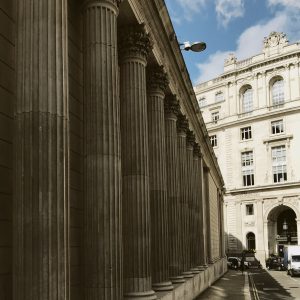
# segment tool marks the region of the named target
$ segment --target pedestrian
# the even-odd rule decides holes
[[[240,268],[243,275],[244,269],[244,256],[243,256],[240,263]]]

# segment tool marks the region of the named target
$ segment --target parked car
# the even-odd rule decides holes
[[[272,269],[282,271],[280,270],[285,270],[283,259],[282,257],[274,256],[270,256],[266,261],[266,267],[268,270]]]
[[[240,268],[241,264],[241,258],[239,257],[228,257],[227,259],[227,263],[228,267],[232,269],[236,269]],[[250,262],[246,261],[244,261],[244,266],[245,268],[249,268],[250,264]]]

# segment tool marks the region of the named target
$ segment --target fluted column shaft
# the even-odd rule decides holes
[[[178,154],[179,176],[180,198],[180,207],[181,229],[181,242],[183,251],[182,252],[182,267],[183,271],[182,275],[187,278],[192,276],[192,274],[189,270],[189,237],[186,233],[188,232],[187,224],[187,220],[189,212],[188,203],[187,186],[188,188],[187,169],[187,154],[186,139],[188,127],[188,123],[186,117],[179,114],[177,122],[178,144]]]
[[[122,299],[123,295],[122,284],[122,261],[121,252],[122,248],[121,221],[121,174],[120,139],[120,126],[118,84],[117,29],[117,16],[118,12],[117,1],[101,0],[87,1],[83,8],[84,40],[83,46],[84,54],[84,193],[85,197],[84,226],[84,291],[86,300],[107,299]]]
[[[149,182],[149,158],[148,135],[147,101],[146,96],[146,74],[145,70],[147,62],[147,56],[150,49],[149,37],[139,25],[132,28],[128,28],[120,33],[120,79],[121,109],[121,130],[123,194],[123,226],[124,270],[124,297],[127,299],[155,299],[156,297],[151,288],[151,268],[150,257],[151,253],[150,234],[150,205]]]
[[[200,179],[199,177],[200,183],[199,185],[200,189],[199,194],[201,198],[199,199],[200,203],[199,202],[200,206],[199,208],[200,212],[200,226],[201,230],[200,251],[200,266],[205,266],[207,263],[207,258],[206,260],[207,254],[207,250],[206,252],[207,247],[206,242],[206,227],[207,225],[205,221],[206,210],[206,206],[205,203],[206,199],[204,183],[204,172],[203,161],[203,157],[202,152],[199,157],[199,173]]]
[[[202,230],[203,230],[201,222],[202,222],[202,218],[201,213],[202,215],[201,205],[202,197],[201,192],[202,194],[202,188],[200,164],[201,155],[199,146],[196,142],[194,145],[193,168],[194,179],[193,183],[194,189],[194,194],[193,202],[194,206],[193,213],[194,211],[193,217],[194,231],[193,260],[194,265],[198,270],[202,263],[201,258],[204,254],[201,254],[201,243],[203,243],[203,235]]]
[[[187,270],[191,270],[193,266],[192,263],[193,247],[194,241],[193,214],[194,216],[193,205],[194,196],[193,193],[193,182],[194,178],[193,169],[193,149],[195,141],[194,134],[189,129],[187,132],[186,145],[187,177],[186,193],[187,197],[187,205],[186,226],[186,230],[185,234],[188,240],[187,245],[188,248],[186,254],[185,253],[187,264]]]
[[[147,71],[147,95],[148,113],[149,147],[149,162],[150,184],[150,202],[151,224],[151,245],[152,285],[154,290],[172,290],[173,287],[169,279],[169,266],[168,219],[167,193],[166,176],[166,157],[164,111],[164,92],[167,86],[167,79],[162,67],[156,67],[150,66]]]
[[[170,278],[173,283],[177,283],[184,282],[183,275],[182,277],[183,267],[182,260],[183,254],[182,250],[183,250],[180,236],[181,228],[181,207],[179,190],[178,157],[178,147],[176,123],[177,121],[177,116],[179,112],[179,104],[175,95],[168,95],[165,102],[165,123],[166,145],[166,155],[167,177],[167,201],[169,220],[169,272]]]
[[[15,115],[14,150],[14,165],[13,242],[13,300],[20,300],[55,300],[69,299],[69,257],[68,248],[69,236],[68,232],[69,188],[69,173],[68,102],[68,88],[67,39],[68,35],[67,26],[67,0],[50,1],[44,0],[33,0],[31,1],[17,1],[17,44],[16,48],[17,84],[17,95]]]

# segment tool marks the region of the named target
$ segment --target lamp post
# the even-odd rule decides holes
[[[188,42],[179,43],[180,46],[184,46],[179,49],[183,50],[188,51],[190,50],[194,52],[200,52],[205,50],[206,48],[206,43],[202,42],[195,42],[191,44],[191,43],[187,41]]]
[[[287,231],[288,229],[288,225],[286,221],[286,219],[284,219],[283,226],[283,230],[287,239],[287,243],[288,241]]]

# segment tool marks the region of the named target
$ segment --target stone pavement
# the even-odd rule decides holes
[[[229,270],[226,274],[217,281],[209,288],[199,296],[196,300],[206,299],[217,300],[221,299],[240,300],[251,300],[247,271],[242,274],[241,271]]]

